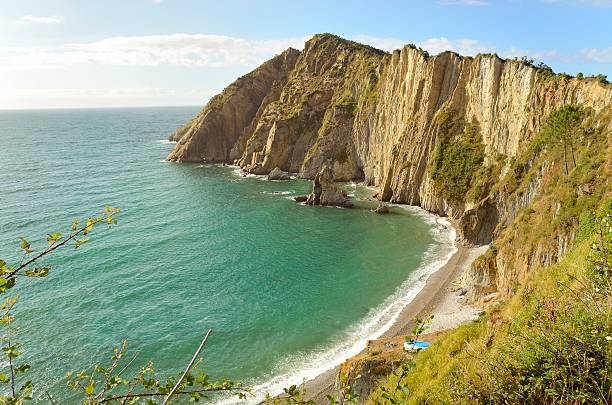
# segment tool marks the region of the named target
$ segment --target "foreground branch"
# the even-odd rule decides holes
[[[157,397],[167,395],[163,393],[142,393],[140,394],[128,394],[115,396],[106,398],[100,401],[100,403],[107,403],[123,399],[132,399],[150,397]],[[197,393],[213,392],[228,391],[238,391],[242,389],[239,387],[226,388],[222,387],[218,387],[216,388],[209,388],[194,390],[182,391],[176,392],[172,395],[187,395]]]
[[[174,394],[193,365],[195,361],[205,344],[208,338],[212,331],[212,329],[209,329],[204,338],[200,344],[194,355],[180,378],[173,388],[163,402],[162,405],[166,405],[170,399]]]

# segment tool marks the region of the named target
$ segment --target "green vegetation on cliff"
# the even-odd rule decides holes
[[[610,268],[612,256],[612,218],[609,213],[601,219],[601,231],[581,243],[559,263],[538,273],[527,282],[509,303],[491,309],[477,322],[463,326],[435,342],[430,348],[417,356],[414,363],[403,366],[407,372],[393,374],[369,399],[375,404],[418,403],[608,403],[612,400],[612,347],[610,326],[612,322],[612,298],[610,288]]]
[[[504,276],[497,280],[497,290],[503,300],[490,307],[477,322],[460,327],[434,343],[431,348],[417,356],[414,363],[404,365],[402,372],[394,373],[369,399],[375,404],[422,403],[608,403],[612,402],[612,197],[609,186],[610,170],[610,109],[595,115],[590,109],[573,106],[565,106],[550,114],[543,127],[523,153],[510,162],[510,168],[501,180],[493,174],[485,182],[491,198],[503,198],[509,208],[501,221],[490,249],[474,263],[474,267],[483,269],[495,279],[502,265]]]
[[[482,138],[476,123],[470,123],[465,126],[462,133],[457,136],[447,135],[454,125],[450,121],[449,112],[443,112],[439,116],[439,124],[442,130],[448,133],[443,135],[437,144],[433,157],[432,176],[436,188],[447,201],[463,202],[473,182],[474,175],[480,168],[484,160],[484,146],[482,142]]]

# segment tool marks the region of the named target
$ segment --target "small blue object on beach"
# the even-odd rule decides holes
[[[429,342],[416,340],[417,341],[406,341],[403,346],[406,351],[412,352],[417,351],[428,348],[431,344]]]

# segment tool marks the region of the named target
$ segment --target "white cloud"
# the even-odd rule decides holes
[[[123,88],[29,88],[7,89],[3,95],[14,97],[31,97],[35,96],[52,97],[59,97],[68,99],[89,97],[102,98],[140,97],[147,96],[145,97],[158,96],[167,97],[179,95],[186,95],[208,97],[212,96],[209,92],[197,89],[174,89],[149,87],[129,88],[121,87]]]
[[[563,54],[555,50],[531,50],[520,48],[515,47],[511,47],[507,49],[499,52],[500,56],[506,58],[510,58],[521,57],[525,56],[535,60],[536,61],[559,61],[568,63],[575,61],[579,59],[579,55],[573,55]]]
[[[67,44],[51,47],[0,47],[0,108],[39,108],[51,106],[75,107],[84,106],[201,104],[225,84],[290,46],[300,49],[308,38],[302,37],[273,40],[253,40],[235,37],[197,34],[165,35],[129,37],[113,37],[97,41]],[[612,64],[612,48],[584,48],[569,54],[553,50],[533,50],[514,47],[500,49],[491,44],[468,38],[459,39],[433,37],[414,44],[434,54],[449,50],[465,55],[496,51],[503,57],[528,57],[551,64],[555,61],[569,63]],[[403,47],[409,40],[361,35],[350,38],[388,51]],[[199,78],[193,81],[184,77],[180,80],[163,70],[153,68],[139,69],[144,66],[170,66],[169,71],[185,73]],[[199,81],[200,70],[180,69],[180,67],[224,68],[214,70],[215,79],[210,78]],[[140,80],[132,80],[133,73],[142,71],[149,75]],[[107,66],[132,66],[137,68],[103,68]],[[73,88],[63,88],[69,82]]]
[[[417,44],[417,45],[431,53],[436,54],[446,51],[453,51],[463,55],[468,55],[472,56],[479,53],[492,52],[495,48],[485,44],[477,40],[469,39],[464,39],[450,40],[445,37],[441,37],[437,38],[431,38]]]
[[[276,40],[252,40],[228,36],[197,34],[179,34],[168,35],[139,36],[125,37],[113,37],[94,42],[70,44],[57,47],[40,48],[10,47],[0,48],[0,65],[18,67],[31,67],[46,68],[63,67],[80,64],[88,64],[126,66],[155,66],[164,65],[210,67],[247,66],[256,66],[276,54],[291,46],[298,48],[302,47],[307,37]]]
[[[440,4],[444,6],[453,5],[475,6],[486,6],[489,4],[488,1],[484,0],[440,0],[439,3]]]
[[[415,43],[415,45],[424,49],[433,54],[437,54],[446,51],[454,51],[463,55],[474,55],[478,53],[489,52],[494,51],[494,47],[476,40],[470,39],[461,39],[451,40],[445,37],[438,37],[436,38],[430,38],[421,42]],[[396,49],[402,48],[407,42],[396,38],[387,38],[375,37],[364,35],[360,35],[352,38],[354,40],[390,52]]]
[[[351,38],[351,39],[357,42],[364,44],[369,45],[378,49],[384,50],[388,52],[392,52],[393,50],[402,48],[406,43],[406,41],[395,38],[390,38],[376,37],[365,35],[358,35]]]
[[[583,58],[589,61],[605,64],[612,64],[612,46],[607,48],[586,48],[581,50],[581,54]]]
[[[64,16],[39,16],[25,15],[20,17],[17,21],[18,23],[25,24],[35,23],[40,24],[61,24],[64,20]]]
[[[479,53],[498,53],[501,57],[508,58],[521,57],[526,56],[535,60],[547,62],[558,61],[566,63],[581,62],[603,64],[608,64],[612,63],[612,47],[604,48],[584,48],[573,54],[562,53],[556,50],[532,50],[523,48],[513,47],[505,49],[498,49],[494,45],[485,43],[472,39],[449,39],[445,37],[434,37],[414,44],[434,55],[446,51],[453,51],[463,55],[473,56]],[[396,38],[389,38],[373,37],[365,35],[362,35],[351,38],[357,41],[391,52],[396,49],[402,48],[407,42]]]
[[[291,46],[300,49],[309,37],[302,37],[273,40],[253,40],[227,36],[200,34],[179,34],[168,35],[139,36],[127,37],[113,37],[93,42],[68,44],[56,47],[0,47],[0,65],[1,69],[22,68],[60,68],[77,65],[150,66],[227,67],[254,67]],[[537,60],[571,62],[612,63],[612,48],[585,48],[573,54],[566,54],[553,50],[532,50],[513,47],[505,49],[498,49],[493,45],[469,38],[457,39],[450,39],[446,37],[434,37],[414,44],[435,55],[445,51],[453,51],[463,55],[474,55],[480,53],[498,52],[503,57],[516,57],[527,56]],[[390,52],[403,47],[408,41],[395,38],[375,37],[359,34],[352,39]]]
[[[129,106],[184,105],[203,105],[215,92],[209,90],[196,88],[185,89],[154,88],[150,87],[136,88],[123,87],[119,88],[28,88],[6,89],[0,95],[0,109],[27,108],[47,108],[51,106],[63,108],[98,107]]]

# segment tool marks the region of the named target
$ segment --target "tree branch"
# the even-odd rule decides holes
[[[53,399],[51,395],[50,395],[48,391],[45,391],[46,394],[50,401],[53,405],[56,405],[56,403]]]
[[[209,329],[204,338],[197,349],[182,375],[163,402],[162,405],[166,405],[171,397],[172,397],[193,365],[195,361],[205,344],[208,338],[212,331],[212,329]]]
[[[93,223],[86,225],[79,230],[71,234],[65,239],[60,243],[54,244],[24,263],[19,263],[21,264],[4,278],[8,279],[14,277],[17,273],[37,260],[64,245],[75,238],[82,233],[87,230],[87,228],[97,224],[109,218],[109,216],[105,216],[107,217],[97,218],[91,222]]]
[[[16,399],[15,386],[15,380],[14,369],[12,359],[13,355],[12,355],[11,342],[9,337],[8,341],[9,351],[10,349],[8,356],[11,375],[11,383],[12,397]]]
[[[150,397],[154,397],[163,396],[167,394],[161,393],[142,393],[140,394],[132,394],[120,395],[106,398],[100,401],[100,403],[107,403],[113,401],[124,399],[128,399]],[[236,391],[242,389],[239,387],[233,387],[225,388],[222,387],[218,388],[209,388],[194,390],[185,391],[181,391],[174,393],[177,395],[187,395],[195,393],[211,392],[232,391]]]

